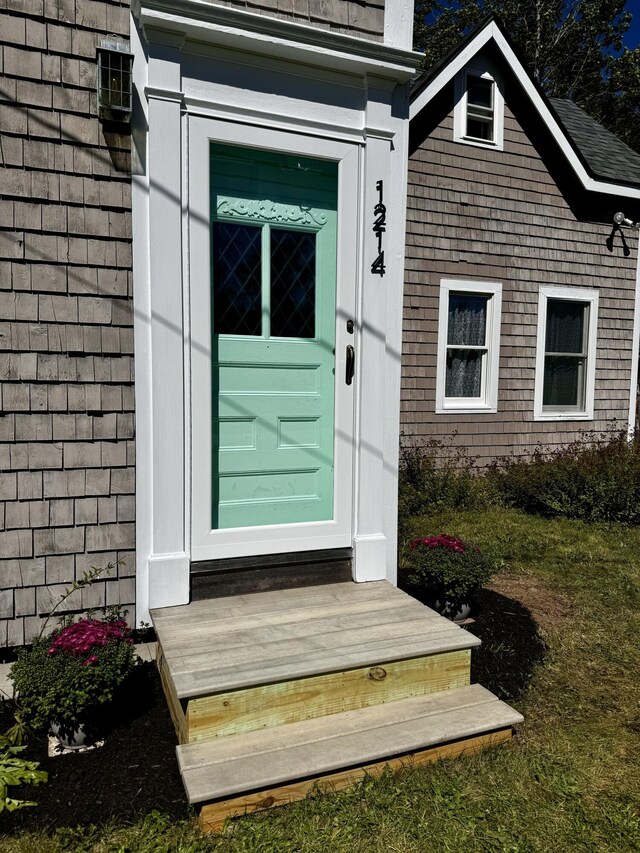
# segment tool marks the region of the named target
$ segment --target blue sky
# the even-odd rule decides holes
[[[630,49],[634,49],[640,45],[640,0],[627,0],[626,10],[632,13],[633,17],[630,29],[627,32],[624,41],[624,45]],[[451,0],[450,6],[454,4],[456,0]],[[427,21],[430,20],[428,16]]]
[[[631,49],[637,48],[640,43],[640,0],[630,0],[627,7],[629,11],[633,14],[633,18],[631,26],[625,37],[625,46]]]

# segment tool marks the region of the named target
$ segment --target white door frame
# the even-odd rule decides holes
[[[330,160],[338,163],[338,212],[334,437],[334,516],[332,520],[290,524],[222,529],[211,529],[213,488],[211,347],[210,198],[209,169],[210,141],[246,147],[248,134],[245,126],[200,116],[189,116],[189,153],[188,180],[189,276],[191,419],[191,559],[195,561],[329,548],[350,547],[352,543],[354,403],[354,385],[347,386],[344,380],[344,351],[355,335],[346,332],[346,320],[355,318],[358,271],[357,242],[360,150],[358,145],[256,127],[250,135],[251,147]]]
[[[353,158],[353,167],[341,169],[344,181],[353,180],[353,192],[341,192],[348,206],[341,212],[340,223],[355,230],[351,248],[356,298],[354,343],[356,351],[354,455],[351,536],[354,581],[395,579],[401,335],[408,126],[408,84],[419,56],[402,49],[395,32],[382,44],[264,16],[195,2],[193,18],[189,17],[188,2],[181,6],[182,15],[155,7],[155,0],[142,0],[141,24],[132,27],[136,105],[132,127],[134,170],[132,193],[136,383],[136,622],[148,621],[150,609],[188,603],[192,555],[191,512],[191,346],[189,276],[190,251],[188,157],[190,124],[198,117],[219,122],[217,137],[342,161]],[[382,183],[388,218],[382,241],[387,265],[384,279],[371,270],[380,246],[373,226]],[[340,326],[336,346],[344,351],[346,326]],[[281,134],[282,143],[267,140],[267,130]],[[411,10],[405,0],[406,24],[410,32]],[[401,0],[386,0],[394,14]],[[336,382],[344,380],[338,365]]]

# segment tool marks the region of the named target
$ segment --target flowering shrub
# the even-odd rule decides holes
[[[61,652],[76,655],[84,655],[98,647],[102,647],[112,640],[120,640],[126,643],[132,643],[126,621],[122,619],[107,621],[92,619],[83,619],[65,627],[54,635],[55,639],[48,650],[48,656]],[[98,657],[94,654],[90,654],[84,661],[84,665],[98,662]]]
[[[474,592],[490,578],[493,567],[491,561],[476,547],[457,538],[444,533],[439,535],[413,539],[409,543],[405,558],[406,588],[413,594],[425,603],[439,610],[444,615],[453,615],[459,611],[463,604],[469,603]]]
[[[71,733],[81,725],[87,725],[94,721],[104,705],[113,699],[117,689],[134,668],[134,651],[129,629],[122,618],[100,620],[96,619],[83,619],[53,632],[50,637],[39,637],[30,649],[21,650],[9,673],[18,693],[18,701],[22,718],[28,727],[35,731],[44,731],[52,721],[59,723],[64,733]]]

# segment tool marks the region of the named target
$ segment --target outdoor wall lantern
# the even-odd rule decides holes
[[[614,224],[619,227],[623,226],[640,230],[640,222],[635,222],[625,217],[625,214],[622,212],[618,212],[614,214],[613,219]]]
[[[100,40],[97,48],[98,70],[97,78],[98,112],[100,119],[119,122],[130,122],[132,107],[132,73],[133,55],[128,42],[116,36],[109,36]]]

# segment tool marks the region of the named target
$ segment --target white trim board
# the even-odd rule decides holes
[[[638,384],[638,364],[640,357],[640,236],[639,234],[636,246],[637,257],[634,317],[631,362],[630,394],[629,401],[628,436],[630,440],[633,437],[635,430]]]
[[[495,21],[490,20],[477,34],[412,101],[410,109],[410,118],[414,120],[448,82],[474,60],[480,50],[493,41],[516,76],[585,190],[634,199],[640,199],[640,189],[620,184],[616,184],[592,178],[587,171],[563,130],[511,47],[508,43]]]
[[[205,0],[146,0],[141,4],[140,19],[144,25],[180,33],[186,38],[235,48],[248,49],[253,53],[262,53],[304,64],[313,64],[339,70],[352,70],[357,73],[370,73],[380,77],[391,77],[402,82],[409,81],[422,60],[422,54],[395,42],[410,42],[400,28],[385,29],[385,43],[341,33],[292,20],[261,15],[242,9],[213,5]],[[392,4],[406,6],[406,0],[391,0]],[[246,44],[249,38],[251,42],[250,49]]]

